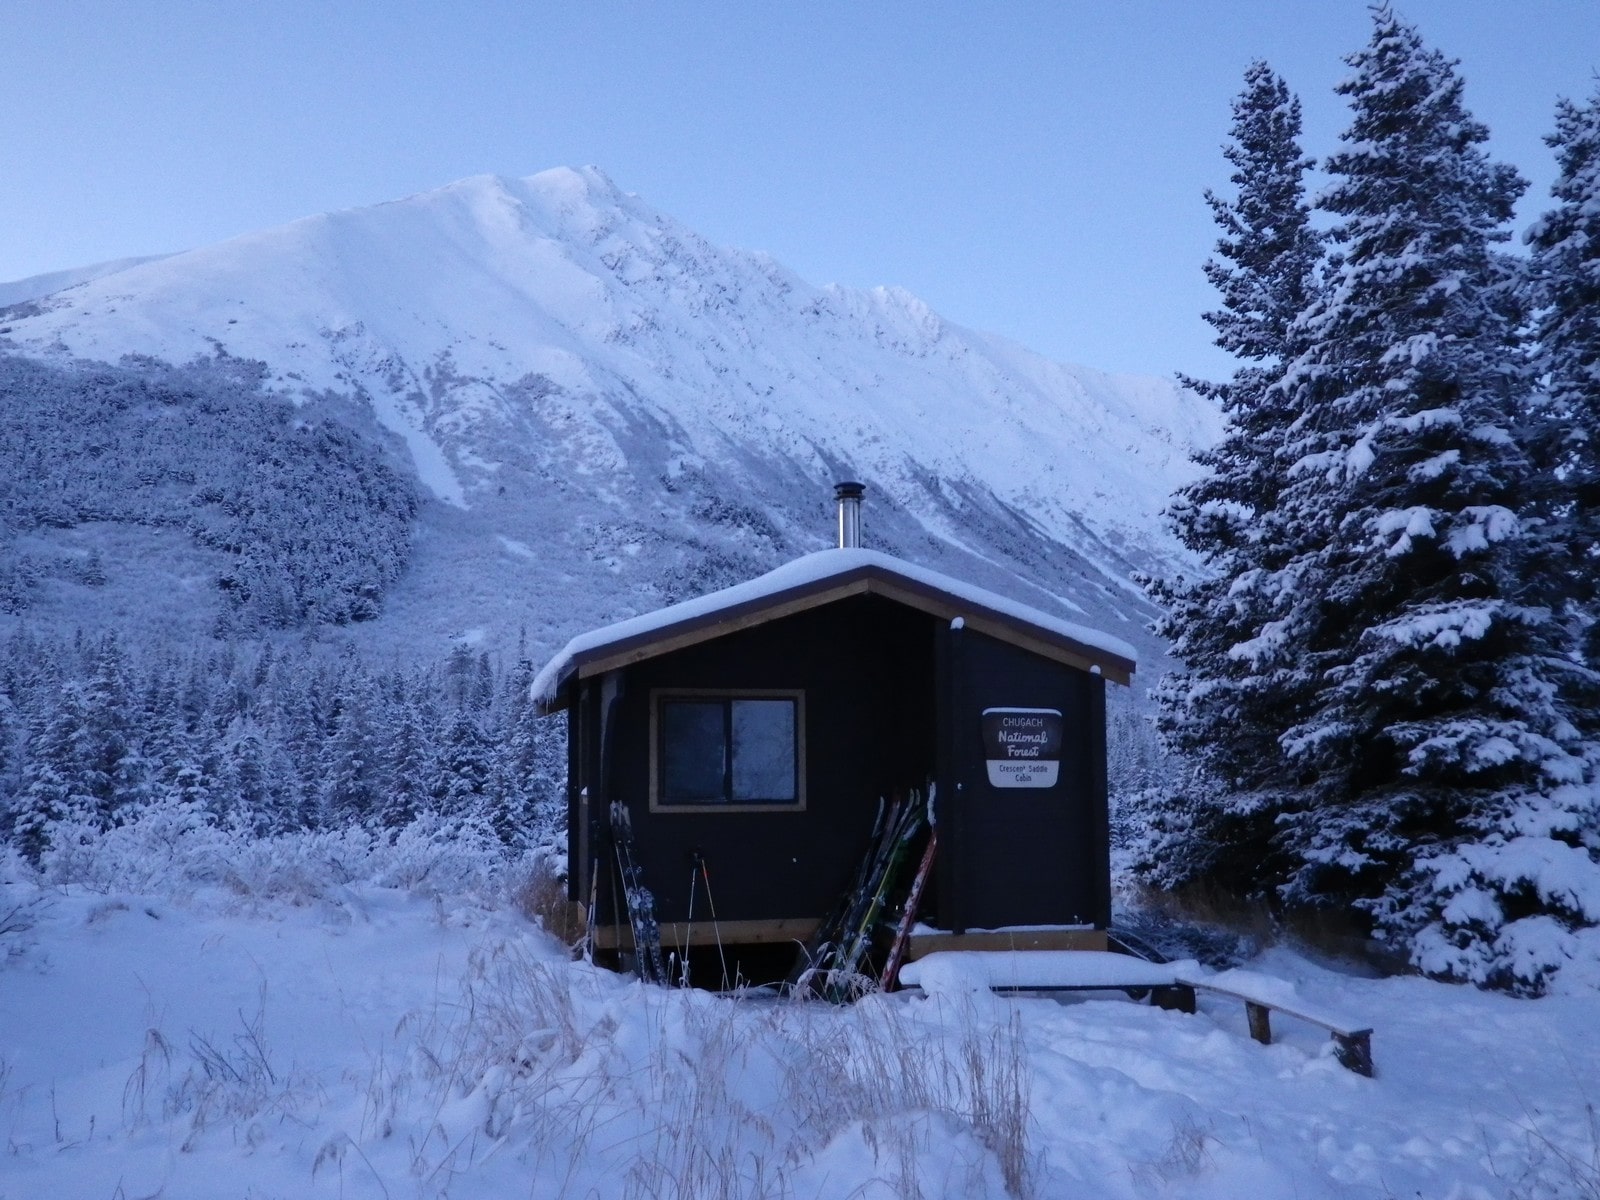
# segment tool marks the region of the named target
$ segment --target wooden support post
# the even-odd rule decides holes
[[[1336,1046],[1336,1057],[1342,1065],[1358,1074],[1371,1078],[1374,1072],[1370,1040],[1372,1030],[1362,1030],[1347,1034],[1335,1032],[1333,1036]]]
[[[1177,1011],[1193,1015],[1197,1009],[1195,988],[1179,984],[1168,986],[1159,986],[1151,989],[1151,1001],[1153,1005],[1167,1011]]]
[[[1250,1035],[1254,1040],[1264,1045],[1270,1045],[1272,1038],[1270,1024],[1270,1009],[1265,1005],[1246,1000],[1246,1009]]]

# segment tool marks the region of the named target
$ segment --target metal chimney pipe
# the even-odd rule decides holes
[[[862,483],[851,481],[843,481],[836,484],[835,491],[838,508],[838,535],[840,548],[859,548],[861,544],[861,502],[865,489]]]

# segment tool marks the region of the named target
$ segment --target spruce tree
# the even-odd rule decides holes
[[[1557,205],[1533,225],[1526,236],[1532,251],[1530,275],[1536,338],[1535,369],[1545,382],[1545,402],[1540,410],[1544,465],[1559,482],[1550,516],[1559,523],[1573,558],[1568,567],[1581,617],[1588,626],[1586,656],[1589,665],[1600,664],[1600,478],[1600,89],[1599,85],[1587,103],[1581,106],[1564,99],[1558,102],[1555,132],[1545,140],[1556,152],[1559,175],[1551,190]]]
[[[174,783],[181,764],[190,758],[190,735],[179,704],[178,664],[167,661],[151,671],[142,690],[135,718],[139,726],[151,792],[164,791]]]
[[[127,679],[127,663],[115,635],[107,635],[95,652],[83,693],[82,721],[75,736],[77,744],[76,757],[80,766],[79,785],[93,800],[92,812],[85,815],[100,828],[110,828],[120,807],[136,798],[145,771],[134,746],[135,733],[130,724],[131,697]]]
[[[85,714],[81,685],[74,679],[61,683],[46,712],[39,712],[29,738],[21,784],[12,817],[12,835],[19,850],[36,867],[54,842],[57,825],[68,820],[88,821],[98,806],[84,781],[89,774],[80,756]]]
[[[433,802],[432,786],[437,774],[434,744],[439,717],[430,686],[420,684],[415,687],[396,687],[390,727],[387,733],[383,765],[385,776],[378,822],[392,834],[416,819]]]
[[[224,758],[223,776],[218,790],[221,810],[216,815],[223,817],[236,828],[259,837],[274,832],[275,801],[264,732],[250,715],[240,715],[231,723],[223,742]]]
[[[1280,818],[1275,850],[1287,866],[1278,894],[1291,907],[1351,906],[1430,974],[1525,992],[1539,992],[1562,959],[1569,930],[1600,918],[1600,904],[1560,886],[1594,866],[1572,837],[1585,772],[1564,692],[1561,548],[1536,511],[1541,479],[1522,437],[1531,384],[1519,355],[1516,271],[1498,248],[1524,181],[1484,152],[1488,131],[1465,110],[1456,64],[1424,46],[1416,30],[1380,6],[1369,45],[1348,60],[1356,74],[1338,87],[1353,109],[1344,149],[1326,164],[1334,181],[1321,203],[1337,217],[1338,271],[1297,326],[1308,347],[1282,385],[1299,415],[1285,455],[1292,464],[1276,508],[1292,554],[1268,583],[1292,603],[1261,636],[1300,663],[1311,690],[1277,740],[1296,794]]]
[[[1299,351],[1295,320],[1313,295],[1323,247],[1311,224],[1303,180],[1312,163],[1300,150],[1301,104],[1267,64],[1257,61],[1246,70],[1244,89],[1234,102],[1231,141],[1223,153],[1233,166],[1234,198],[1205,194],[1222,235],[1204,272],[1220,294],[1221,308],[1204,316],[1217,332],[1217,344],[1241,362],[1227,383],[1184,380],[1189,387],[1218,401],[1228,418],[1222,441],[1196,458],[1205,473],[1173,498],[1167,517],[1179,539],[1205,562],[1202,578],[1146,582],[1167,615],[1157,627],[1185,667],[1157,688],[1162,736],[1197,769],[1174,793],[1156,799],[1142,869],[1153,881],[1170,885],[1203,879],[1233,890],[1254,891],[1263,873],[1282,786],[1275,740],[1296,684],[1280,663],[1236,652],[1241,645],[1256,644],[1280,606],[1267,584],[1285,557],[1274,515],[1286,468],[1281,452],[1294,411],[1274,384]]]
[[[1549,935],[1556,951],[1566,955],[1580,937],[1600,947],[1600,933],[1573,934],[1573,926],[1600,925],[1600,776],[1600,89],[1598,85],[1584,105],[1558,100],[1555,131],[1545,140],[1556,152],[1558,176],[1551,189],[1556,205],[1528,230],[1530,303],[1534,311],[1534,371],[1544,386],[1533,424],[1550,495],[1544,511],[1557,545],[1564,548],[1568,603],[1564,609],[1574,649],[1557,664],[1564,707],[1584,737],[1588,753],[1586,778],[1561,790],[1536,821],[1519,831],[1544,838],[1524,844],[1524,852],[1543,860],[1537,869],[1544,893],[1557,892]]]
[[[364,676],[352,671],[341,681],[335,704],[335,728],[323,744],[322,763],[322,784],[318,822],[322,828],[336,829],[354,825],[367,825],[374,821],[381,807],[378,737],[374,730],[375,691]]]
[[[534,741],[532,705],[527,691],[535,670],[526,659],[520,659],[499,681],[485,715],[493,734],[487,807],[489,824],[505,846],[521,850],[527,847],[534,825],[533,794]]]
[[[15,794],[20,790],[18,766],[20,762],[21,740],[23,732],[23,723],[14,703],[4,689],[4,680],[0,678],[0,843],[9,836]]]
[[[490,743],[470,712],[459,707],[451,716],[439,747],[433,791],[433,799],[442,813],[451,817],[488,816],[483,810],[491,776]]]

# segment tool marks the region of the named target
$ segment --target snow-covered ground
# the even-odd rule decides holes
[[[1211,997],[1190,1017],[1118,999],[1006,999],[956,992],[873,997],[851,1008],[653,988],[570,961],[562,947],[512,910],[359,886],[317,888],[302,902],[246,903],[219,889],[172,899],[0,884],[0,916],[23,905],[34,927],[0,937],[0,1188],[2,1200],[256,1197],[1000,1197],[1560,1197],[1600,1195],[1595,1107],[1600,1094],[1600,993],[1588,986],[1529,1002],[1410,978],[1364,979],[1279,948],[1250,966],[1289,980],[1310,1005],[1361,1015],[1375,1027],[1376,1078],[1364,1079],[1338,1066],[1323,1032],[1280,1018],[1270,1048],[1248,1040],[1242,1006]]]

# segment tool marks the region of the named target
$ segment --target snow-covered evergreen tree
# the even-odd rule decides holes
[[[524,721],[533,740],[531,766],[525,769],[524,782],[529,789],[532,829],[524,835],[526,843],[542,845],[555,854],[564,857],[567,831],[568,729],[566,714],[538,718],[530,711]]]
[[[14,796],[19,789],[19,767],[24,726],[13,700],[6,692],[0,680],[0,841],[8,835]]]
[[[1225,313],[1211,316],[1222,344],[1252,363],[1214,393],[1229,407],[1230,429],[1201,482],[1178,496],[1171,513],[1179,534],[1216,572],[1214,580],[1154,587],[1172,611],[1165,627],[1186,667],[1162,693],[1165,732],[1199,763],[1198,787],[1156,809],[1145,873],[1157,883],[1207,882],[1297,908],[1351,908],[1431,974],[1536,994],[1600,919],[1593,764],[1585,760],[1583,730],[1593,676],[1576,658],[1566,610],[1575,570],[1571,548],[1594,544],[1555,517],[1579,519],[1579,504],[1557,496],[1556,479],[1580,487],[1587,436],[1566,436],[1551,455],[1551,413],[1590,414],[1579,394],[1593,375],[1581,345],[1593,299],[1568,310],[1563,366],[1545,358],[1553,399],[1541,412],[1518,333],[1527,322],[1521,269],[1499,248],[1524,182],[1484,152],[1487,130],[1466,111],[1455,64],[1424,45],[1416,30],[1380,5],[1369,45],[1348,60],[1356,73],[1339,87],[1353,113],[1320,205],[1336,218],[1328,274],[1318,287],[1303,206],[1293,205],[1305,242],[1278,243],[1267,261],[1249,260],[1249,209],[1212,202],[1227,235],[1207,272],[1223,291]],[[1578,182],[1536,232],[1547,337],[1562,305],[1552,281],[1587,241],[1569,232],[1584,210]],[[1236,111],[1234,161],[1276,162],[1281,196],[1296,198],[1302,159],[1281,137],[1276,159],[1243,154],[1252,117],[1274,106],[1268,73],[1256,68]],[[1556,141],[1567,181],[1583,177],[1587,113],[1566,107]],[[1291,317],[1260,297],[1289,298],[1295,280],[1304,311]],[[1282,207],[1273,231],[1292,226]]]
[[[1246,891],[1258,881],[1272,837],[1282,779],[1276,736],[1296,700],[1298,677],[1259,655],[1240,655],[1235,648],[1254,641],[1282,607],[1272,585],[1285,556],[1274,510],[1287,470],[1281,453],[1294,414],[1286,394],[1273,386],[1299,351],[1295,321],[1314,293],[1322,248],[1304,194],[1304,176],[1312,164],[1300,149],[1301,107],[1282,79],[1260,61],[1251,64],[1233,108],[1232,140],[1224,152],[1234,167],[1232,200],[1206,193],[1222,238],[1204,271],[1221,296],[1221,309],[1205,315],[1217,332],[1217,344],[1241,361],[1229,383],[1185,382],[1220,402],[1229,419],[1222,441],[1198,457],[1205,474],[1175,496],[1167,517],[1180,540],[1203,559],[1208,569],[1201,578],[1150,581],[1149,589],[1168,614],[1158,627],[1185,666],[1157,689],[1163,735],[1197,770],[1154,802],[1154,839],[1144,847],[1146,873],[1169,885],[1199,878]]]
[[[280,796],[268,762],[267,742],[263,731],[252,717],[240,716],[230,725],[223,743],[224,763],[219,798],[223,803],[217,815],[256,836],[264,836],[274,832],[280,804]]]
[[[346,678],[340,685],[335,702],[334,731],[325,743],[322,759],[322,782],[320,824],[329,828],[359,825],[374,820],[381,806],[378,739],[373,727],[376,703],[375,691],[362,677]]]
[[[143,779],[144,769],[135,745],[136,732],[130,725],[131,698],[123,653],[114,635],[108,635],[98,648],[84,693],[81,723],[76,734],[79,788],[92,800],[92,812],[83,814],[102,829],[110,826],[120,806],[133,798]]]
[[[38,711],[27,745],[21,787],[11,817],[12,835],[17,846],[27,859],[37,866],[51,845],[55,826],[66,821],[80,818],[94,809],[95,800],[82,781],[85,773],[79,755],[84,709],[81,684],[75,680],[61,684],[48,712]]]
[[[1546,402],[1542,410],[1545,461],[1560,481],[1552,516],[1560,522],[1573,557],[1574,591],[1589,624],[1586,653],[1589,664],[1600,664],[1600,90],[1598,86],[1586,104],[1558,101],[1555,132],[1546,140],[1556,152],[1559,175],[1551,190],[1557,204],[1528,230],[1527,240],[1532,249],[1530,296],[1536,312],[1536,371],[1545,380]]]
[[[1338,218],[1339,266],[1329,285],[1298,325],[1309,347],[1283,383],[1300,414],[1287,452],[1294,461],[1277,508],[1294,552],[1271,583],[1293,603],[1258,639],[1263,656],[1293,656],[1313,684],[1308,707],[1298,710],[1278,740],[1299,794],[1281,822],[1275,849],[1289,861],[1278,894],[1291,906],[1353,905],[1431,974],[1535,993],[1562,961],[1569,929],[1600,921],[1600,874],[1578,841],[1588,787],[1569,703],[1560,544],[1537,511],[1542,479],[1523,439],[1530,386],[1518,349],[1518,282],[1512,262],[1497,249],[1524,184],[1513,169],[1487,158],[1487,130],[1466,111],[1456,67],[1386,8],[1377,8],[1370,45],[1350,58],[1356,74],[1338,87],[1353,109],[1344,149],[1327,162],[1334,181],[1321,203]]]
[[[439,719],[437,707],[427,688],[412,689],[401,682],[395,686],[396,702],[391,726],[386,735],[384,762],[385,780],[377,823],[391,833],[409,824],[433,803],[433,783],[439,772],[434,756]]]
[[[479,816],[488,816],[482,811],[492,771],[490,743],[470,712],[458,708],[450,717],[439,748],[433,792],[435,802],[443,813],[451,814],[471,812]]]

